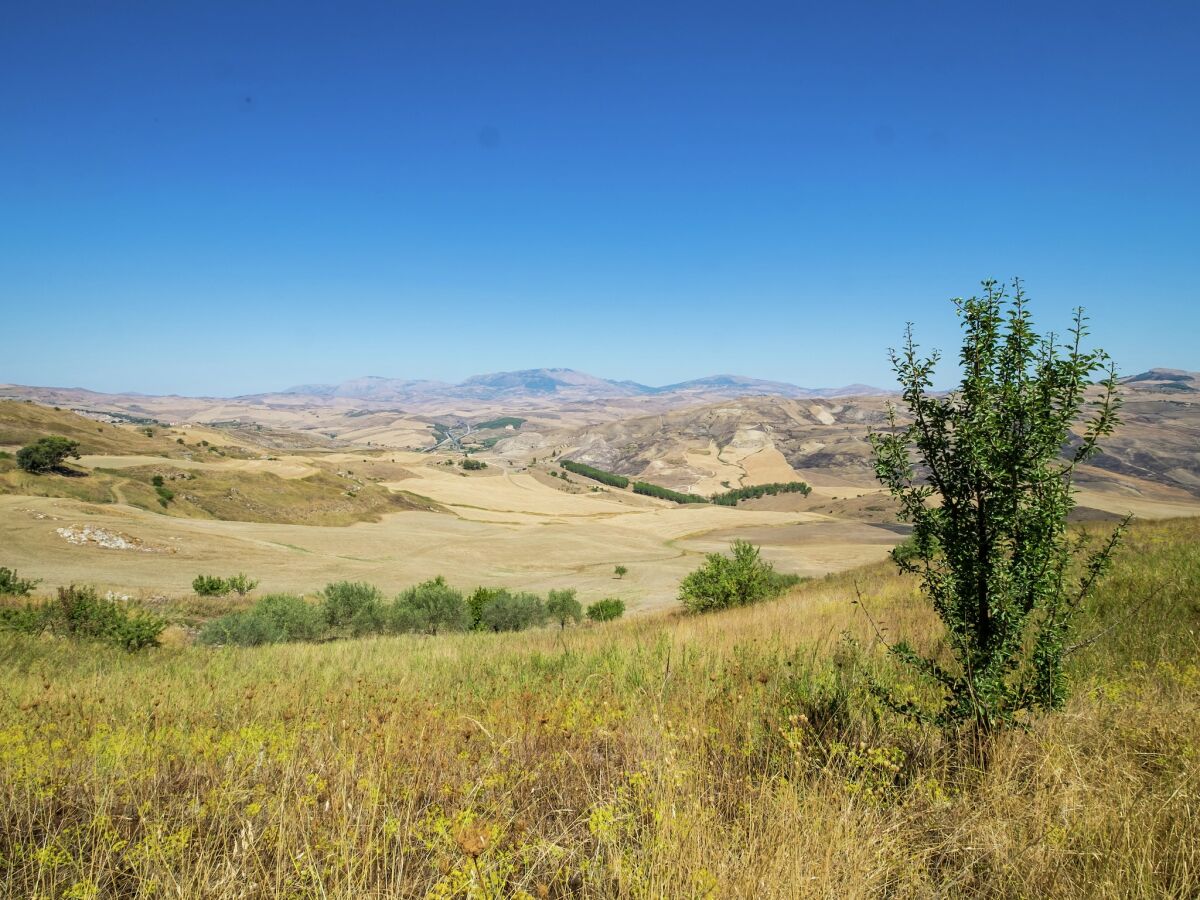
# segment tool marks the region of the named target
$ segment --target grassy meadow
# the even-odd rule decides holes
[[[882,564],[805,583],[780,601],[708,616],[649,615],[607,625],[495,635],[408,636],[216,650],[180,641],[137,654],[54,639],[0,633],[0,895],[31,898],[150,897],[508,898],[513,897],[1200,897],[1200,519],[1136,525],[1080,629],[1095,638],[1073,657],[1074,692],[1066,710],[1001,737],[985,771],[946,736],[886,712],[868,689],[872,681],[919,695],[923,688],[891,663],[854,599],[857,591],[884,634],[935,647],[940,633],[911,581]],[[206,615],[209,600],[188,610]]]

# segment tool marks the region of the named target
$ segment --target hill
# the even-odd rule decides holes
[[[889,398],[877,396],[832,399],[748,398],[710,403],[571,428],[524,427],[522,434],[497,442],[495,450],[513,460],[554,451],[576,461],[685,492],[707,495],[735,486],[801,479],[817,487],[807,506],[798,498],[792,498],[796,509],[811,509],[830,498],[877,490],[867,432],[886,427]],[[1123,387],[1122,425],[1105,443],[1104,451],[1081,470],[1082,505],[1114,513],[1132,510],[1141,516],[1181,515],[1188,509],[1200,509],[1200,394],[1181,389],[1162,390],[1162,384],[1188,385],[1190,376],[1171,381],[1156,372],[1127,380]]]
[[[456,385],[424,381],[407,381],[374,377],[357,379],[334,385],[308,385],[291,388],[283,393],[325,397],[347,397],[407,404],[452,400],[494,401],[539,399],[552,396],[561,401],[598,401],[636,397],[673,398],[682,403],[695,396],[710,398],[778,395],[792,397],[835,396],[884,393],[878,389],[858,384],[843,388],[809,389],[786,383],[731,375],[716,375],[658,387],[649,386],[630,381],[614,381],[563,368],[542,368],[473,376]]]

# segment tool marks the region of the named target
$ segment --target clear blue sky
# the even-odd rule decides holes
[[[949,297],[971,293],[983,276],[1023,276],[1045,327],[1061,326],[1076,303],[1090,308],[1097,338],[1130,374],[1152,365],[1200,369],[1200,3],[735,3],[417,2],[305,4],[256,2],[52,2],[8,3],[0,30],[0,298],[4,311],[0,381],[154,392],[233,394],[368,374],[449,379],[502,369],[557,365],[655,384],[726,371],[813,385],[891,381],[884,352],[912,319],[924,344],[957,349]]]

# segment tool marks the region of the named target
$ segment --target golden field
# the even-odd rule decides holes
[[[1136,526],[1080,629],[1098,638],[1074,658],[1075,691],[1067,709],[1003,737],[984,771],[945,737],[884,712],[867,689],[867,678],[902,687],[909,676],[894,669],[853,601],[857,589],[885,632],[935,646],[939,632],[909,582],[881,564],[809,582],[778,602],[704,617],[652,614],[605,626],[496,635],[384,638],[250,649],[167,646],[136,655],[44,638],[0,637],[6,679],[0,713],[0,893],[15,897],[1078,897],[1196,897],[1200,882],[1200,522],[1183,520]]]

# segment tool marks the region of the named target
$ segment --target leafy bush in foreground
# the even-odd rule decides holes
[[[250,646],[291,641],[316,640],[325,634],[325,623],[322,610],[295,595],[278,594],[263,597],[248,610],[229,614],[207,623],[200,632],[199,641],[209,644],[230,644]]]
[[[770,563],[761,559],[759,549],[744,540],[735,540],[731,545],[731,557],[716,553],[708,554],[704,565],[686,576],[680,586],[679,598],[690,613],[706,612],[751,604],[778,595],[782,589],[797,581],[796,576],[779,576]]]
[[[621,617],[625,610],[625,604],[623,600],[616,598],[606,598],[587,606],[586,614],[589,619],[596,622],[608,622]]]
[[[43,604],[27,603],[24,607],[0,609],[0,628],[32,634],[46,632],[75,639],[103,641],[133,652],[156,644],[166,622],[158,618],[114,600],[100,597],[93,586],[72,586],[58,589],[55,599]]]

